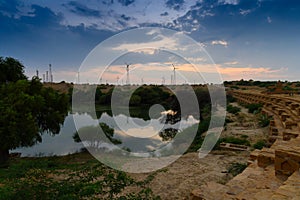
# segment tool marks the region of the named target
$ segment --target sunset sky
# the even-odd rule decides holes
[[[190,82],[204,82],[196,77],[191,63],[198,65],[201,72],[209,74],[216,69],[221,75],[222,80],[250,79],[259,80],[300,80],[299,54],[300,50],[300,1],[294,0],[200,0],[196,1],[180,0],[162,0],[158,1],[148,0],[63,0],[59,1],[47,0],[0,0],[0,56],[9,56],[19,59],[26,67],[26,75],[31,77],[38,68],[41,75],[47,70],[47,66],[51,63],[53,67],[54,81],[75,81],[79,70],[82,74],[81,82],[93,82],[93,77],[99,78],[102,74],[103,80],[112,83],[125,81],[126,77],[125,63],[133,64],[130,79],[131,83],[160,83],[164,80],[170,84],[172,73],[172,62],[178,68],[177,83]],[[159,31],[152,32],[148,29],[142,33],[130,32],[137,27],[160,27],[177,31],[177,35],[185,34],[197,42],[201,50],[196,54],[193,49],[189,49],[186,43],[176,39],[173,34],[167,36]],[[99,49],[99,44],[110,37],[109,49],[102,46],[97,55],[97,61],[92,60],[91,51]],[[103,73],[104,67],[104,60],[115,55],[120,55],[112,60],[108,69]],[[129,30],[130,35],[124,35],[118,41],[118,34]],[[170,49],[178,52],[178,48],[185,51],[176,56]],[[82,64],[89,65],[88,69],[79,69]],[[149,46],[154,47],[131,51],[140,47],[145,47]],[[116,41],[111,40],[110,36],[116,36]],[[188,80],[179,78],[188,75]]]

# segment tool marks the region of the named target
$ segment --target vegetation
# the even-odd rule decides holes
[[[101,199],[118,199],[122,200],[133,199],[161,199],[154,195],[150,188],[146,186],[153,180],[155,174],[150,174],[145,180],[137,181],[134,180],[123,172],[117,171],[107,167],[96,160],[87,153],[82,153],[59,157],[31,158],[26,158],[11,160],[8,168],[0,168],[0,200],[45,199]],[[130,186],[137,188],[135,192],[123,192],[125,188]]]
[[[267,127],[270,123],[271,116],[270,118],[268,115],[264,114],[260,114],[262,113],[258,114],[258,119],[259,123],[258,121],[260,127]]]
[[[251,146],[250,141],[243,137],[239,138],[231,136],[227,137],[226,137],[218,139],[218,141],[215,146],[214,149],[218,149],[220,148],[220,144],[223,143],[228,143],[242,145],[250,146],[250,144]]]
[[[227,97],[227,102],[230,103],[236,102],[236,99],[234,98],[232,94],[228,94],[227,92],[226,99]]]
[[[264,147],[266,147],[266,141],[264,140],[260,140],[256,142],[253,146],[254,149],[259,149],[260,150]]]
[[[248,108],[248,112],[251,113],[260,112],[261,109],[263,105],[262,104],[258,104],[252,103],[254,104],[248,104],[247,103],[246,108]]]
[[[230,105],[228,105],[227,108],[227,110],[229,113],[236,114],[242,110],[238,107]]]
[[[15,82],[19,80],[26,80],[27,78],[24,74],[24,66],[18,61],[13,58],[9,57],[6,58],[0,57],[0,84],[8,83],[11,82]]]
[[[228,173],[233,174],[231,175],[235,176],[241,173],[246,169],[247,165],[248,164],[242,163],[233,163],[227,168],[228,172]]]
[[[31,146],[41,141],[41,133],[46,132],[53,134],[58,134],[60,130],[60,126],[64,121],[68,108],[68,97],[64,94],[60,94],[52,89],[43,87],[42,84],[38,78],[34,77],[31,81],[27,80],[24,74],[24,66],[18,61],[12,58],[0,59],[0,72],[1,76],[0,85],[0,111],[1,115],[0,120],[0,164],[5,162],[8,158],[9,149],[26,146]]]

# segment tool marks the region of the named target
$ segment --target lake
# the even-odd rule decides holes
[[[139,108],[135,108],[133,113],[131,111],[131,116],[127,116],[122,112],[112,116],[110,109],[103,109],[97,112],[97,118],[93,119],[88,113],[69,113],[62,126],[59,134],[54,135],[43,133],[42,138],[42,143],[39,143],[31,147],[24,147],[13,150],[10,152],[20,152],[22,157],[35,157],[42,156],[65,155],[79,152],[84,146],[83,144],[74,142],[73,136],[76,131],[76,127],[79,128],[91,126],[97,126],[101,122],[114,129],[114,134],[113,138],[120,140],[122,143],[118,145],[120,148],[130,149],[131,152],[150,152],[169,143],[170,142],[169,138],[162,137],[159,132],[162,130],[176,130],[181,131],[195,124],[199,123],[199,120],[195,119],[192,115],[186,116],[186,117],[172,123],[166,123],[165,113],[160,113],[150,119],[147,109]],[[105,143],[101,143],[102,146],[108,149],[113,149],[115,145],[109,145]],[[74,118],[81,123],[74,124]]]

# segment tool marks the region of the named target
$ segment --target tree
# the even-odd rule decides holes
[[[24,66],[17,60],[13,58],[9,57],[6,58],[0,57],[0,84],[8,82],[15,82],[18,80],[26,79],[26,77],[24,74]]]
[[[5,74],[11,72],[2,66],[9,66],[9,64],[19,62],[11,58],[7,59],[1,59],[1,66],[0,71],[1,77],[7,77],[1,80],[0,89],[0,114],[1,112],[0,121],[0,163],[6,162],[8,158],[9,150],[21,147],[31,146],[42,141],[41,134],[45,131],[52,134],[58,134],[60,130],[60,126],[64,121],[67,114],[68,106],[68,99],[67,95],[58,93],[51,88],[45,88],[37,77],[33,78],[31,81],[24,79],[25,75],[14,76]],[[20,66],[20,70],[24,68],[24,66]],[[18,76],[21,80],[15,80]]]

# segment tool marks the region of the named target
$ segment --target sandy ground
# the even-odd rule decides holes
[[[223,183],[228,180],[228,176],[225,172],[230,163],[237,162],[246,162],[247,160],[248,154],[245,152],[240,153],[236,152],[218,152],[224,155],[210,154],[204,158],[200,159],[199,160],[198,153],[191,153],[184,155],[175,162],[167,167],[159,171],[154,174],[154,179],[150,182],[149,186],[155,194],[160,196],[163,199],[189,199],[191,191],[199,187],[203,184],[210,181],[214,181],[218,182]],[[136,180],[143,180],[150,174],[129,174]]]

